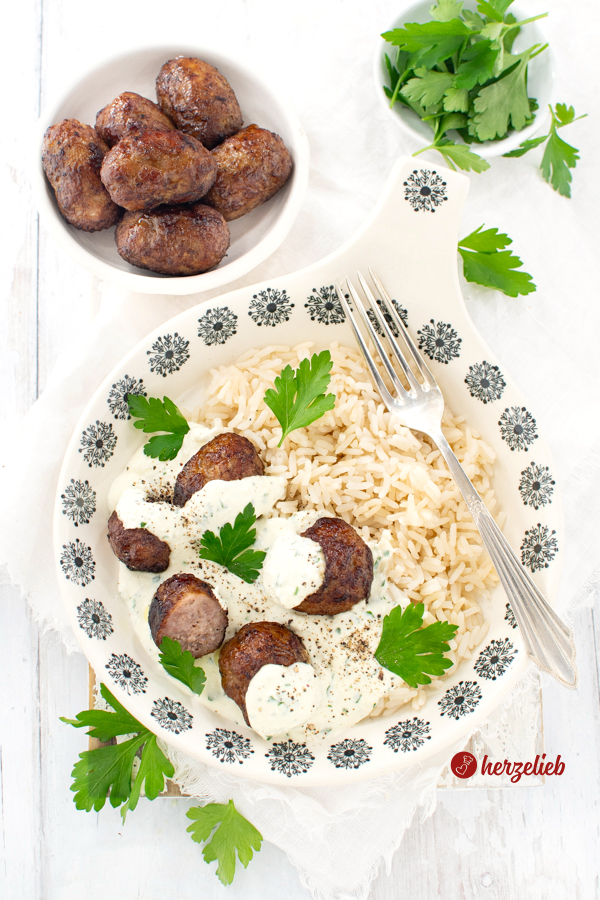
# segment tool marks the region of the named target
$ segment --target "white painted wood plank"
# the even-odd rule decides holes
[[[8,898],[42,897],[44,843],[41,824],[43,816],[40,763],[39,644],[37,631],[16,588],[2,585],[0,589],[0,632],[3,636],[2,673],[2,689],[0,693],[0,807],[1,821],[0,848],[0,896]]]

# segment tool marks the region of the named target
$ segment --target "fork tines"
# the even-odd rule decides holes
[[[397,392],[402,396],[407,393],[413,397],[420,391],[427,391],[437,386],[434,378],[418,350],[397,311],[391,298],[378,277],[369,266],[369,273],[381,303],[376,298],[360,272],[357,273],[360,284],[372,311],[373,319],[368,315],[363,302],[350,280],[346,279],[348,290],[356,309],[359,313],[367,333],[377,349],[381,362]],[[359,345],[379,390],[391,398],[373,358],[367,346],[354,314],[340,287],[336,285],[338,296],[345,309]],[[390,321],[395,325],[398,336],[402,336],[417,369],[423,380],[420,384],[410,367],[405,353],[401,348],[386,315],[383,314],[381,302],[387,309]],[[400,380],[381,341],[380,334],[384,336],[389,344],[392,355],[401,368],[409,387],[408,392]]]

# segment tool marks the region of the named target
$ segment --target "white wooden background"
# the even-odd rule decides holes
[[[239,286],[310,263],[331,250],[354,231],[375,200],[396,155],[411,150],[377,106],[371,81],[371,59],[377,35],[395,17],[402,0],[305,0],[296,6],[275,0],[179,0],[176,4],[107,0],[101,5],[72,0],[25,0],[4,10],[2,143],[3,147],[0,286],[2,306],[0,341],[2,435],[10,441],[11,427],[40,396],[57,356],[68,349],[101,305],[104,287],[76,265],[46,236],[32,203],[29,181],[33,126],[42,104],[100,58],[128,47],[177,39],[247,53],[289,94],[306,126],[312,149],[311,184],[305,207],[284,248]],[[85,744],[85,736],[57,721],[86,707],[88,666],[82,656],[67,657],[54,634],[40,634],[16,588],[2,587],[0,607],[0,811],[0,897],[15,900],[206,898],[307,900],[308,894],[282,853],[268,844],[230,888],[224,890],[185,833],[187,801],[144,801],[123,827],[117,812],[107,807],[100,814],[76,812],[69,790],[71,767]],[[568,767],[562,778],[549,778],[544,786],[495,791],[440,791],[436,813],[409,830],[389,873],[381,872],[372,888],[372,900],[506,898],[590,900],[599,895],[598,837],[600,832],[598,618],[588,608],[575,615],[581,686],[575,695],[552,685],[543,691],[545,747],[549,759],[560,753]],[[508,230],[531,271],[547,267],[549,246],[568,207],[539,182],[532,163],[520,162],[508,193],[509,162],[497,161],[492,174],[475,177],[464,226],[497,225]],[[469,290],[467,300],[471,314],[500,358],[530,358],[521,368],[520,386],[527,395],[553,376],[537,327],[550,308],[539,291],[534,300],[513,300]],[[550,9],[552,17],[543,25],[559,58],[560,98],[593,112],[599,16],[582,0],[521,0],[527,15]],[[575,190],[588,195],[587,210],[597,205],[590,192],[599,179],[592,166],[597,123],[572,128],[571,140],[587,154],[574,174]],[[515,332],[510,348],[495,345],[494,320],[514,314]],[[513,213],[524,192],[531,198],[531,216],[521,202],[519,216]],[[341,192],[335,174],[344,170],[348,189]],[[554,445],[561,444],[548,419],[545,429]],[[548,211],[536,217],[535,204]]]

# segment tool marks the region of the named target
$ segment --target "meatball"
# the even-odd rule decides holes
[[[84,231],[93,232],[109,228],[118,221],[121,211],[112,199],[101,181],[100,172],[103,159],[109,148],[93,128],[74,119],[67,119],[48,128],[44,136],[42,160],[44,171],[55,193],[60,213],[73,226]]]
[[[100,176],[113,201],[129,211],[148,210],[163,204],[192,202],[201,198],[213,184],[216,176],[216,164],[211,155],[201,143],[194,138],[175,131],[146,131],[141,134],[125,137],[107,153],[102,164]]]
[[[320,545],[324,553],[326,566],[323,583],[319,589],[305,598],[294,610],[313,615],[334,615],[349,610],[357,603],[369,597],[373,578],[373,559],[371,550],[353,528],[340,518],[321,518],[301,536],[311,539]]]
[[[126,529],[115,510],[108,521],[108,540],[112,550],[119,560],[125,564],[130,571],[140,571],[156,573],[164,572],[168,568],[170,557],[170,548],[168,544],[157,537],[145,528]]]
[[[247,713],[245,699],[249,684],[256,673],[265,665],[272,664],[286,667],[298,662],[309,663],[310,659],[301,638],[285,626],[275,622],[246,623],[223,647],[219,656],[219,668],[224,692],[237,703],[243,713],[246,723],[250,725]]]
[[[224,76],[213,66],[197,58],[180,57],[166,62],[162,67],[156,81],[157,99],[164,112],[175,124],[178,129],[199,139],[207,148],[211,149],[241,128],[243,124],[241,112],[233,90]]]
[[[292,170],[292,159],[282,139],[276,134],[252,124],[229,138],[211,152],[217,164],[217,174],[215,182],[204,198],[204,202],[218,209],[228,222],[239,217],[272,198],[286,182]]]
[[[184,651],[189,650],[196,659],[216,650],[222,644],[228,623],[228,615],[219,602],[210,584],[189,573],[181,573],[171,577],[161,584],[154,595],[150,606],[148,620],[154,642],[160,647],[163,638],[168,637],[179,642]]]
[[[126,212],[115,233],[117,249],[122,258],[132,265],[166,275],[186,276],[202,273],[217,265],[226,254],[230,240],[229,229],[221,214],[213,208],[198,203],[189,207],[177,206],[166,206],[147,212]]]
[[[202,447],[183,467],[177,477],[173,497],[173,504],[182,508],[192,495],[203,488],[207,482],[215,480],[230,481],[240,480],[246,477],[264,475],[264,465],[255,447],[246,437],[233,433],[226,433],[217,436]]]
[[[97,133],[111,148],[124,137],[139,134],[146,131],[174,131],[175,127],[158,105],[146,98],[132,92],[124,92],[97,113],[95,126]]]

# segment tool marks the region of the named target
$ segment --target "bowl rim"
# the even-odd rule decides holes
[[[66,86],[56,90],[44,106],[37,121],[34,144],[34,156],[31,163],[34,198],[43,223],[51,235],[76,262],[96,276],[115,283],[129,291],[148,294],[183,295],[198,293],[228,285],[254,269],[272,255],[286,238],[302,206],[308,185],[310,158],[310,147],[306,133],[292,103],[277,89],[268,84],[258,65],[254,71],[244,58],[234,57],[201,45],[191,46],[182,40],[179,50],[174,50],[174,44],[147,44],[134,50],[111,54],[101,58]],[[258,242],[237,259],[198,275],[184,276],[152,276],[135,272],[123,271],[95,256],[82,246],[71,233],[68,223],[57,212],[49,195],[48,184],[42,165],[40,150],[45,132],[56,119],[57,111],[78,83],[90,78],[99,70],[117,64],[126,58],[154,52],[164,54],[166,59],[173,58],[174,53],[180,56],[193,55],[210,60],[212,65],[238,71],[255,81],[267,97],[274,99],[287,118],[285,130],[294,135],[293,166],[289,194],[273,224]]]
[[[474,146],[474,152],[487,161],[517,148],[522,142],[531,138],[542,128],[549,118],[548,108],[540,106],[533,123],[520,131],[516,131],[501,140],[485,141]],[[389,115],[403,132],[414,139],[423,146],[430,142],[417,130],[411,126],[401,114],[390,107],[387,98],[382,89],[383,85],[382,70],[386,42],[379,38],[373,59],[373,74],[375,89],[380,102]],[[415,15],[417,10],[429,5],[428,0],[416,0],[403,8],[385,30],[390,30],[410,21],[410,16]],[[548,96],[549,103],[554,104],[556,85],[556,57],[550,45],[544,51],[550,72]],[[545,36],[537,22],[531,24],[536,25],[545,41]],[[459,136],[458,143],[463,143]],[[516,9],[520,12],[518,5]]]

